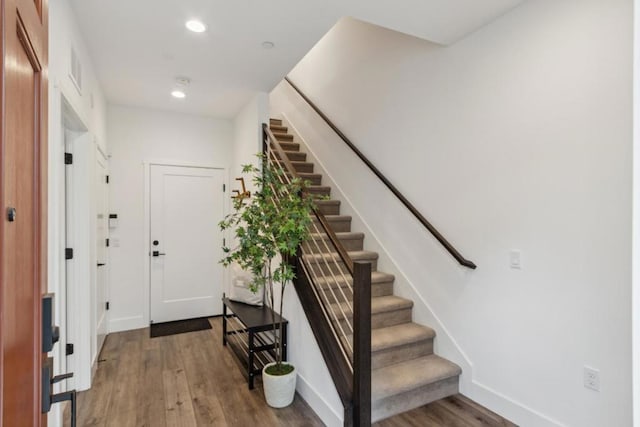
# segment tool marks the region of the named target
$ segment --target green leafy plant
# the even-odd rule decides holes
[[[274,284],[280,284],[280,306],[278,320],[272,315],[273,329],[276,351],[275,358],[276,364],[268,368],[267,372],[272,375],[285,375],[293,370],[292,366],[282,362],[283,351],[281,338],[282,324],[283,298],[286,287],[295,277],[295,272],[291,262],[300,244],[309,237],[308,228],[311,222],[311,214],[313,207],[313,198],[302,195],[309,183],[298,178],[291,178],[283,172],[268,163],[265,156],[260,154],[263,166],[262,170],[252,165],[243,165],[243,174],[251,174],[257,190],[249,199],[238,198],[234,199],[234,212],[226,216],[219,225],[222,230],[235,230],[237,247],[223,247],[225,255],[221,262],[225,267],[235,263],[245,270],[249,271],[254,275],[249,287],[254,293],[261,287],[265,288],[271,308],[275,311],[274,302]]]

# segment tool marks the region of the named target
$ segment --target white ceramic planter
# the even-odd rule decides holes
[[[293,401],[295,393],[297,372],[294,366],[293,371],[286,375],[277,376],[266,374],[266,368],[272,365],[275,365],[275,362],[265,365],[262,372],[262,379],[265,398],[269,406],[276,408],[282,408],[290,405]]]

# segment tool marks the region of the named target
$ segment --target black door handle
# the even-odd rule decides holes
[[[101,267],[107,264],[103,263],[97,263],[97,267]]]
[[[164,253],[160,253],[159,251],[153,251],[152,254],[153,257],[163,256],[167,254]]]

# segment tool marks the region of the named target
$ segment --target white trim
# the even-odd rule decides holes
[[[497,412],[502,416],[508,419],[518,419],[520,425],[542,427],[566,427],[566,425],[507,396],[485,385],[474,379],[471,383],[474,385],[473,394],[468,396],[473,400],[482,405]]]
[[[302,375],[298,374],[298,379],[296,385],[296,390],[304,399],[327,427],[341,427],[343,424],[343,417],[334,411],[332,407],[323,398],[317,391]]]
[[[640,427],[640,27],[640,0],[634,0],[634,25],[633,92],[633,149],[632,216],[632,391],[633,413],[633,423],[634,427]]]
[[[109,319],[108,327],[109,333],[113,333],[118,332],[131,330],[140,329],[148,327],[148,320],[146,323],[142,314],[137,316],[126,317],[114,319]]]
[[[151,300],[150,289],[151,285],[150,276],[150,259],[149,255],[151,250],[149,243],[150,239],[150,170],[151,165],[185,167],[223,170],[224,178],[226,188],[230,190],[229,175],[229,168],[221,166],[209,165],[196,162],[180,161],[163,159],[143,160],[144,177],[143,210],[144,249],[143,256],[144,260],[143,267],[143,280],[145,285],[143,288],[143,298],[144,304],[143,309],[142,326],[134,326],[127,329],[135,329],[150,326],[150,310]],[[227,215],[229,205],[228,198],[223,196],[223,214]],[[111,329],[110,325],[109,332],[121,331],[126,329]],[[226,278],[223,272],[223,289]],[[134,318],[124,318],[125,320]],[[115,322],[120,319],[114,319]]]

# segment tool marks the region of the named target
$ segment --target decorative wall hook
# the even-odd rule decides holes
[[[237,194],[231,198],[235,199],[239,199],[241,200],[246,199],[251,197],[251,192],[246,190],[244,179],[245,178],[241,177],[239,178],[235,178],[236,181],[240,181],[242,189],[242,191],[238,190],[233,190],[233,192]]]

